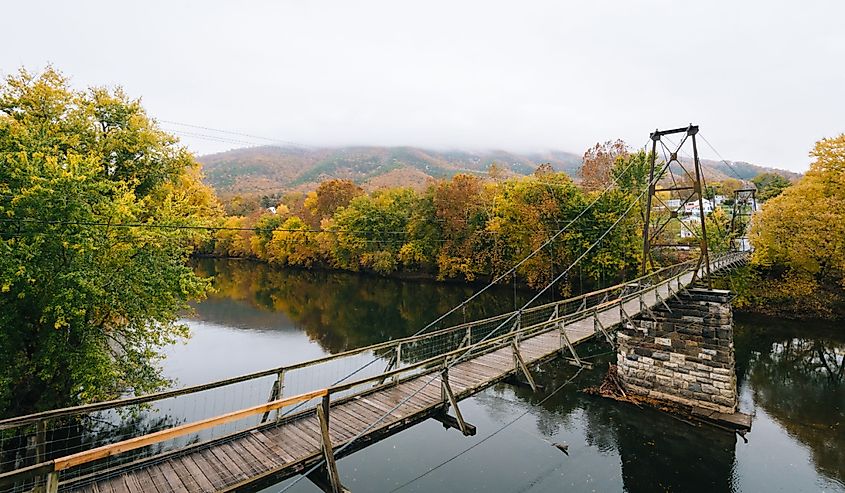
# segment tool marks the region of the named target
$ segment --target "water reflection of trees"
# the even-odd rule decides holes
[[[845,370],[845,336],[838,327],[825,327],[813,323],[813,338],[795,337],[796,331],[789,324],[766,320],[765,323],[747,324],[736,332],[737,362],[757,405],[761,407],[792,436],[810,449],[815,466],[822,474],[845,482],[845,443],[841,427],[845,417],[845,388],[842,383]]]
[[[283,313],[328,351],[337,352],[412,334],[439,315],[447,311],[474,292],[472,287],[430,282],[413,282],[327,271],[283,270],[259,263],[239,261],[202,260],[197,263],[198,274],[205,276],[214,276],[215,294],[198,308],[200,317],[210,313],[214,303],[234,300],[244,303],[252,310],[256,309],[268,315]],[[514,307],[513,292],[499,288],[481,296],[464,310],[455,314],[445,323],[458,323],[508,311]],[[214,316],[225,317],[227,313],[242,325],[245,318],[259,316],[240,312],[230,304]],[[517,303],[526,297],[525,293],[518,293]]]

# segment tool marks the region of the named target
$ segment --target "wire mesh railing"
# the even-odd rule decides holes
[[[282,366],[214,382],[136,397],[72,407],[0,420],[0,478],[14,478],[0,483],[0,492],[27,491],[45,481],[38,467],[43,464],[104,446],[180,428],[186,431],[120,453],[92,459],[62,470],[62,483],[81,483],[113,474],[130,464],[147,461],[190,447],[220,441],[252,429],[276,426],[302,413],[311,413],[324,396],[308,394],[324,389],[334,403],[383,385],[390,385],[442,368],[446,361],[468,351],[480,354],[511,343],[514,338],[525,338],[554,329],[559,325],[590,316],[603,307],[639,296],[661,285],[678,281],[697,269],[692,279],[703,275],[703,267],[690,261],[664,268],[625,283],[559,301],[444,328],[433,328],[429,332],[343,352],[292,365]],[[195,429],[184,426],[269,403],[279,405]],[[748,256],[743,252],[732,252],[711,260],[711,272],[742,262]],[[29,469],[36,473],[14,475],[9,472]],[[284,400],[289,396],[307,396],[300,399]]]

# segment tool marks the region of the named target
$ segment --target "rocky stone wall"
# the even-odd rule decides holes
[[[737,408],[737,396],[733,336],[732,311],[728,290],[691,289],[667,301],[668,309],[662,305],[652,310],[652,315],[646,312],[618,332],[617,370],[627,392],[733,414]]]

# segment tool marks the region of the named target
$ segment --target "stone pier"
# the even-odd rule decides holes
[[[643,395],[657,399],[670,401],[695,408],[702,408],[732,415],[737,409],[737,391],[733,337],[732,310],[728,290],[689,289],[655,308],[651,313],[647,311],[618,332],[617,370],[626,392]]]

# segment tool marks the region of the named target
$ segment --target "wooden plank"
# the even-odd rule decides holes
[[[482,357],[472,360],[472,363],[477,366],[488,368],[491,373],[495,372],[495,376],[492,378],[499,378],[503,375],[512,370],[512,368],[503,368],[498,364],[490,360],[485,360],[484,357]]]
[[[222,447],[216,446],[208,449],[210,455],[216,459],[221,475],[222,484],[226,485],[239,480],[246,479],[250,476],[223,452]]]
[[[378,409],[382,413],[389,413],[393,419],[402,419],[405,415],[401,411],[401,407],[394,410],[394,406],[387,405],[378,399],[378,393],[371,394],[359,398],[360,401],[371,407]]]
[[[358,433],[342,419],[337,419],[337,416],[332,409],[329,429],[330,437],[333,443],[342,443],[355,436]]]
[[[318,442],[321,438],[321,432],[315,415],[315,419],[304,419],[298,420],[293,424],[300,429],[306,431],[309,435],[314,437]]]
[[[356,435],[366,428],[369,422],[366,422],[346,406],[343,406],[336,408],[331,409],[331,416],[330,421],[334,421],[343,422]]]
[[[172,468],[183,486],[183,491],[190,493],[201,493],[203,490],[199,486],[196,481],[187,471],[178,458],[173,458],[168,461],[168,463]]]
[[[424,408],[433,406],[442,402],[441,387],[441,378],[439,377],[431,382],[427,379],[423,382],[415,382],[407,387],[410,393],[416,393],[416,396],[412,398],[409,402],[418,407]]]
[[[468,362],[457,365],[455,368],[467,369],[484,378],[489,379],[498,377],[502,372],[500,369],[486,365],[474,359]]]
[[[449,370],[450,379],[454,376],[459,376],[471,382],[471,386],[475,386],[481,383],[489,381],[495,378],[498,375],[492,374],[492,370],[476,365],[470,366],[470,364],[468,363],[457,365]]]
[[[367,404],[359,399],[356,399],[338,407],[337,410],[345,412],[346,414],[354,417],[361,423],[365,425],[369,424],[375,419],[382,417],[385,413],[376,407],[367,405]],[[389,417],[385,419],[392,419]]]
[[[95,460],[115,455],[170,439],[234,421],[275,409],[321,397],[327,394],[326,388],[307,393],[282,399],[236,411],[212,418],[206,419],[141,436],[55,459],[55,470],[59,471]]]
[[[148,468],[143,468],[136,471],[136,476],[141,486],[143,491],[150,493],[166,493],[165,491],[161,490],[157,487],[156,482],[163,481],[163,479],[159,480],[155,474]]]
[[[239,438],[238,440],[226,444],[225,451],[231,458],[232,454],[236,454],[235,460],[243,467],[245,466],[244,470],[249,476],[253,476],[262,473],[267,469],[259,459],[255,458],[245,446],[244,440]]]
[[[100,493],[100,491],[98,487],[96,482],[94,483],[86,484],[81,487],[81,491],[84,493]],[[126,487],[123,483],[122,478],[117,478],[117,479],[124,488]]]
[[[319,451],[319,442],[315,442],[314,438],[310,436],[295,426],[294,423],[287,423],[284,427],[287,437],[290,441],[289,443],[286,439],[285,444],[291,443],[300,449],[302,456],[309,456],[313,455]],[[312,415],[309,419],[315,419]]]
[[[251,476],[252,470],[251,466],[245,461],[238,451],[233,449],[229,443],[223,443],[217,445],[212,448],[214,452],[221,460],[228,459],[225,463],[225,465],[232,473],[233,478],[242,476],[247,478]]]
[[[221,471],[220,466],[216,464],[217,460],[212,453],[206,449],[204,450],[198,450],[190,455],[191,460],[197,465],[211,484],[216,488],[225,484],[223,472]]]
[[[480,381],[463,373],[457,372],[453,375],[450,369],[449,376],[449,384],[459,392],[466,389],[475,387],[485,379]]]
[[[116,493],[130,493],[131,491],[127,482],[124,477],[117,477],[112,485],[113,487],[112,491]],[[94,488],[95,490],[99,490],[95,483]]]
[[[430,399],[425,396],[422,387],[422,383],[415,388],[411,386],[406,386],[385,396],[392,407],[398,406],[405,413],[413,413],[430,406]]]
[[[124,482],[122,477],[118,476],[118,477],[105,480],[95,481],[88,484],[80,484],[78,483],[74,484],[74,490],[86,493],[109,493],[118,491],[119,486],[121,492],[125,491],[128,493],[129,491]]]
[[[190,491],[199,491],[197,492],[212,491],[215,489],[211,482],[208,479],[205,474],[193,460],[189,455],[184,457],[176,457],[173,461],[174,470],[179,474],[184,476],[182,480],[188,487]]]
[[[366,401],[362,401],[358,404],[360,404],[362,408],[367,409],[373,414],[377,415],[378,417],[372,420],[371,423],[384,416],[384,418],[380,424],[384,424],[388,425],[396,422],[400,420],[393,414],[386,411],[382,410],[383,405],[376,405],[370,400]]]
[[[250,435],[247,435],[239,441],[243,448],[251,454],[254,460],[261,464],[263,470],[268,470],[273,469],[284,464],[284,461],[277,457],[268,450],[264,448],[262,444],[256,439]]]
[[[313,451],[309,445],[300,437],[298,433],[293,433],[289,424],[287,423],[274,429],[269,429],[263,431],[265,437],[275,443],[292,457],[291,461],[297,461],[312,455]]]
[[[144,493],[142,486],[137,476],[131,472],[123,475],[123,479],[130,493]]]
[[[249,434],[283,461],[286,463],[294,461],[294,456],[289,453],[281,446],[265,435],[263,431],[254,430]]]
[[[166,461],[151,467],[158,468],[161,476],[163,476],[170,491],[179,492],[188,490],[187,489],[169,463],[169,461]]]

